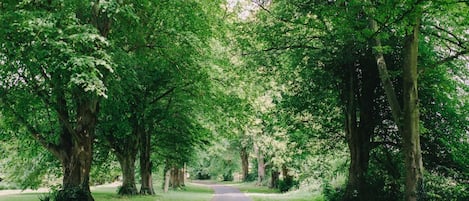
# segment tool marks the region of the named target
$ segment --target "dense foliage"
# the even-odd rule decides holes
[[[311,191],[321,191],[327,200],[469,200],[469,118],[469,58],[469,6],[466,1],[448,0],[365,1],[247,0],[196,0],[178,1],[144,0],[75,1],[67,0],[0,1],[0,177],[22,188],[36,188],[40,186],[54,186],[53,200],[93,200],[88,186],[118,180],[123,182],[117,193],[123,195],[154,194],[152,173],[164,174],[164,190],[183,187],[187,171],[193,178],[250,181],[284,191],[299,188]]]

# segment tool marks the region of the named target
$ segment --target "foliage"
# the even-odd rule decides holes
[[[466,183],[460,183],[456,181],[452,178],[433,173],[426,173],[426,188],[427,196],[428,200],[432,201],[443,200],[441,199],[452,201],[461,201],[469,199],[469,195],[468,191],[469,185]]]

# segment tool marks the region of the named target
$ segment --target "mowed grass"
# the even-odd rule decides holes
[[[185,188],[177,191],[171,191],[167,193],[163,193],[161,190],[157,190],[157,195],[153,196],[134,196],[130,197],[126,196],[118,196],[115,187],[98,187],[92,190],[93,197],[95,198],[95,201],[210,201],[213,196],[213,191],[211,188],[204,186],[189,184],[187,184]],[[44,193],[25,193],[21,194],[9,195],[0,196],[0,201],[38,201],[40,197],[44,197]]]
[[[318,192],[311,192],[303,191],[299,190],[285,193],[281,193],[276,189],[271,189],[267,187],[263,186],[258,186],[253,183],[227,183],[227,185],[237,188],[255,201],[325,201],[324,197]]]

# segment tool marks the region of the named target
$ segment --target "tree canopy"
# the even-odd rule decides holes
[[[39,0],[7,1],[0,1],[0,176],[18,183],[23,188],[37,188],[53,178],[63,180],[53,200],[94,200],[90,192],[90,185],[115,180],[115,176],[104,176],[101,170],[119,172],[122,185],[117,192],[121,195],[155,194],[153,182],[162,171],[165,189],[182,187],[187,171],[195,178],[251,181],[284,191],[300,188],[321,192],[327,200],[464,200],[468,200],[469,126],[468,92],[469,88],[469,5],[467,1],[445,0],[366,1],[246,0],[197,0],[175,1],[143,0],[134,1],[120,0],[101,1]]]

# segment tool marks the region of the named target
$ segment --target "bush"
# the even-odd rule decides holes
[[[322,188],[323,194],[326,200],[329,201],[341,201],[345,193],[345,185],[334,187],[328,181],[324,181]]]
[[[42,201],[52,201],[51,196],[50,194],[46,194],[48,195],[43,195],[39,196],[39,200]]]
[[[469,184],[460,183],[450,178],[445,177],[435,174],[425,174],[425,189],[428,201],[437,201],[441,200],[452,201],[465,201],[469,200]]]
[[[248,174],[246,180],[245,178],[244,182],[249,182],[256,181],[257,179],[257,172],[255,173],[250,173]]]
[[[290,190],[290,189],[294,187],[298,187],[299,183],[300,182],[296,181],[291,177],[287,177],[283,180],[280,180],[278,184],[278,188],[280,191],[281,192],[286,192]]]
[[[229,173],[223,174],[223,181],[233,181],[234,179],[233,174],[231,172],[227,172]]]

